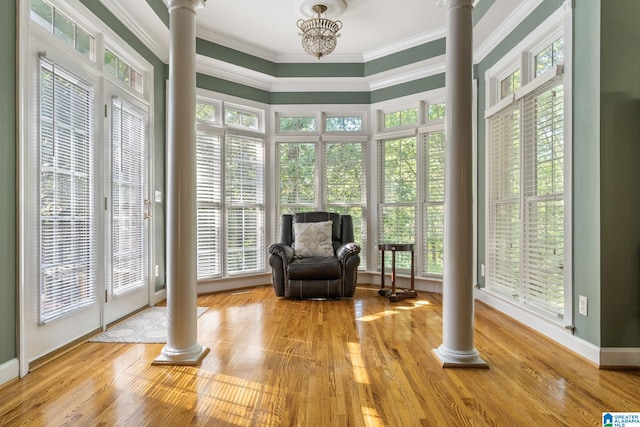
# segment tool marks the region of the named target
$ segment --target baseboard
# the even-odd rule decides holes
[[[8,361],[0,365],[0,385],[19,377],[19,363],[17,358]]]
[[[215,279],[199,282],[197,286],[197,294],[203,294],[212,293],[224,291],[235,290],[252,287],[267,285],[271,283],[271,273],[263,273],[249,276],[229,277],[225,278]]]
[[[539,333],[587,359],[596,365],[601,367],[601,348],[582,339],[572,334],[571,330],[567,329],[556,323],[543,318],[520,307],[481,289],[475,289],[474,295],[476,299],[496,309],[529,327]]]
[[[160,302],[166,300],[166,287],[156,292],[155,292],[152,303],[154,303],[151,305],[155,305]]]
[[[640,348],[600,348],[600,367],[612,369],[619,368],[640,368]]]

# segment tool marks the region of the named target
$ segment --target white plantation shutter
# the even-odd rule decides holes
[[[227,269],[229,273],[259,271],[264,268],[265,247],[264,242],[264,140],[237,135],[228,134],[225,139],[225,194],[227,213]]]
[[[112,102],[111,189],[111,254],[112,262],[108,289],[111,295],[120,295],[145,286],[147,264],[145,246],[145,188],[147,132],[147,113],[118,98],[114,98]]]
[[[93,181],[92,177],[93,135],[92,111],[93,87],[44,58],[40,58],[39,140],[40,196],[39,222],[40,232],[40,279],[38,322],[42,324],[67,315],[95,302],[96,298],[96,249]]]
[[[564,124],[563,104],[564,100],[562,77],[557,77],[523,99],[523,121],[524,125],[523,152],[523,215],[525,226],[523,232],[523,270],[522,274],[524,301],[561,318],[564,311],[564,142],[563,134]]]
[[[487,255],[488,264],[487,287],[493,291],[515,299],[521,303],[557,318],[564,318],[564,240],[565,236],[564,183],[564,97],[562,77],[549,75],[531,85],[532,89],[523,88],[519,98],[510,105],[489,117],[489,229]]]
[[[222,157],[221,136],[204,126],[199,125],[196,136],[197,164],[197,279],[219,277],[222,273]]]
[[[492,290],[510,297],[518,297],[520,290],[520,153],[520,108],[516,103],[497,113],[489,119],[489,190],[490,198],[489,203],[490,209],[489,216],[490,226],[488,240],[488,285]]]

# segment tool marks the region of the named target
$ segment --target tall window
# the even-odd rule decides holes
[[[94,145],[92,115],[93,90],[87,83],[44,58],[40,58],[40,137],[39,141],[40,195],[39,223],[40,253],[39,323],[45,323],[83,308],[96,301],[96,247],[92,158]]]
[[[198,279],[221,277],[226,274],[236,274],[263,271],[264,265],[264,140],[256,136],[255,131],[261,129],[264,117],[260,111],[233,105],[224,107],[222,103],[199,101],[196,106],[197,122],[196,146],[197,150],[197,189]],[[225,128],[234,127],[233,133]],[[243,133],[243,129],[251,132]]]
[[[488,269],[487,288],[506,297],[556,318],[562,319],[564,315],[564,242],[565,238],[564,179],[565,172],[564,155],[564,86],[560,68],[550,67],[547,71],[521,90],[522,94],[511,103],[488,117],[489,133],[488,149],[489,161],[489,222],[487,256]],[[537,56],[562,57],[553,49],[560,44],[556,42]]]
[[[425,275],[441,275],[443,270],[444,224],[444,152],[445,146],[444,123],[444,103],[426,105],[424,114],[426,126],[420,127],[417,135],[379,140],[378,146],[378,221],[377,242],[414,243],[416,252],[421,258],[419,265],[419,273]],[[395,255],[397,268],[410,269],[410,254],[400,252]],[[399,116],[413,110],[401,110]]]
[[[365,175],[366,145],[363,137],[346,135],[363,131],[363,116],[334,114],[323,116],[323,128],[327,135],[320,138],[299,137],[308,141],[277,142],[277,152],[279,176],[278,217],[282,214],[317,210],[324,210],[351,215],[353,220],[355,240],[362,245],[366,245],[366,179]],[[300,133],[311,132],[317,121],[315,117],[279,116],[279,131],[283,133]],[[361,254],[361,269],[366,267],[366,257],[363,250]]]

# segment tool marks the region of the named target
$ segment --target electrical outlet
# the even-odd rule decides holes
[[[588,315],[588,298],[585,296],[580,295],[579,298],[579,314],[586,316]]]

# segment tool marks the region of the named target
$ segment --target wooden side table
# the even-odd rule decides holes
[[[407,298],[417,298],[417,293],[414,289],[414,244],[396,244],[384,243],[378,245],[378,248],[381,252],[381,287],[378,294],[387,297],[391,301],[395,302]],[[396,291],[396,267],[395,263],[396,257],[396,251],[411,251],[411,269],[410,290],[404,290]],[[385,251],[391,251],[392,255],[391,290],[385,289],[385,268],[384,259]]]

